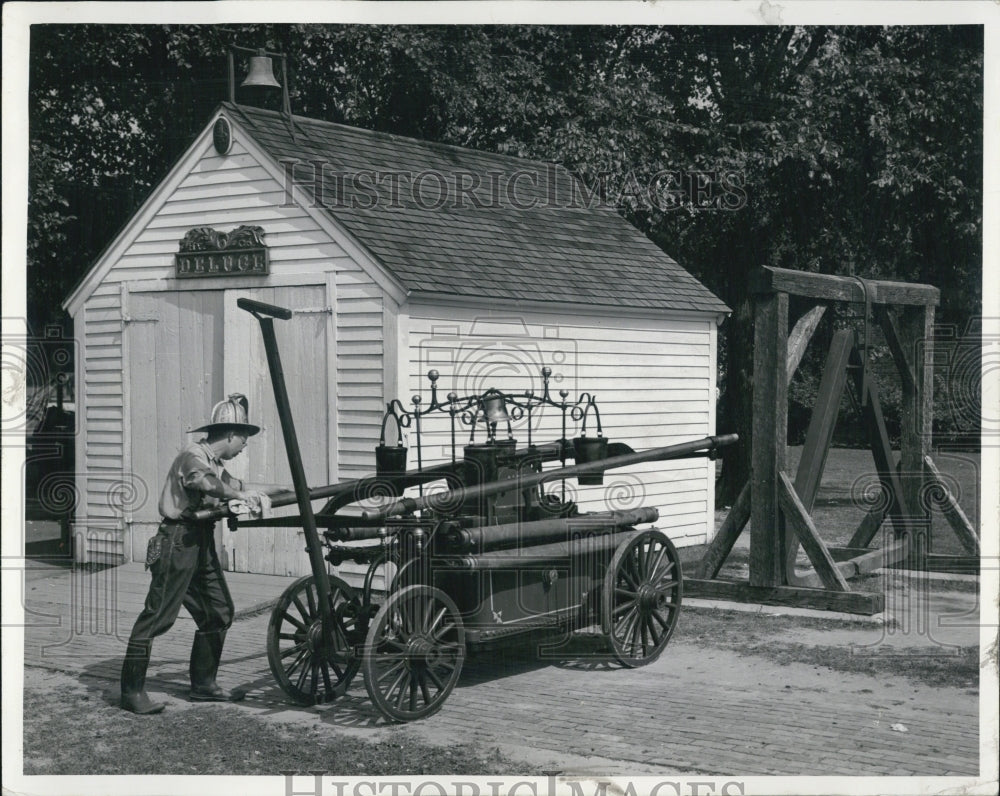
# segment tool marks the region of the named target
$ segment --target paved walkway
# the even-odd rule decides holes
[[[558,658],[540,661],[531,649],[469,659],[457,688],[437,715],[404,727],[388,727],[368,700],[360,675],[344,698],[331,705],[308,709],[291,707],[272,679],[266,657],[267,606],[291,583],[291,578],[230,574],[228,580],[239,614],[227,642],[220,682],[249,691],[246,701],[230,707],[277,720],[307,722],[375,738],[387,732],[413,733],[427,742],[480,742],[532,760],[603,759],[590,774],[605,773],[609,761],[635,774],[673,772],[727,775],[975,775],[979,769],[979,704],[973,688],[934,688],[907,679],[844,674],[802,664],[780,665],[758,656],[740,656],[684,636],[683,621],[668,650],[652,666],[630,671],[587,658],[599,645],[598,638],[580,634]],[[25,574],[25,664],[108,679],[108,694],[115,693],[124,644],[145,594],[149,576],[136,564],[94,572],[41,568]],[[149,689],[179,706],[184,702],[193,622],[185,616],[155,644]],[[975,594],[948,594],[948,612],[972,618],[950,636],[949,643],[976,643]],[[863,649],[887,651],[892,639],[875,625],[843,637]],[[803,642],[822,643],[811,630],[802,632]]]

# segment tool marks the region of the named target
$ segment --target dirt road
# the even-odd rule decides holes
[[[117,650],[89,646],[27,670],[26,699],[38,699],[49,714],[26,716],[25,762],[39,772],[77,765],[77,773],[103,773],[95,756],[53,758],[53,737],[63,746],[90,742],[76,731],[83,715],[114,739],[125,725],[134,744],[136,733],[150,732],[160,739],[159,765],[169,768],[175,752],[194,773],[238,774],[306,767],[315,761],[309,745],[287,742],[304,731],[328,749],[343,737],[407,748],[469,749],[462,756],[482,763],[484,773],[523,770],[591,774],[820,775],[971,776],[979,771],[979,703],[975,665],[979,655],[911,639],[907,663],[921,665],[901,675],[901,651],[878,626],[840,623],[819,630],[811,620],[689,608],[665,654],[650,666],[630,671],[608,662],[598,637],[581,633],[555,655],[540,659],[532,646],[468,661],[458,686],[439,714],[411,725],[388,726],[369,702],[359,677],[343,700],[319,708],[294,708],[274,684],[263,651],[267,614],[241,620],[232,633],[222,671],[225,685],[248,690],[243,703],[211,707],[216,723],[224,717],[231,729],[206,755],[185,756],[182,738],[164,738],[157,717],[136,718],[117,710]],[[169,717],[190,714],[197,727],[206,709],[186,702],[187,629],[179,626],[158,643],[151,672],[151,691],[166,695]],[[121,760],[109,739],[104,773],[120,771]],[[402,763],[390,756],[375,774],[392,775]],[[259,732],[277,732],[286,742],[262,742]],[[333,770],[346,764],[340,755],[324,763]],[[260,760],[246,759],[241,752],[259,747]],[[975,637],[979,629],[968,626],[963,640]],[[186,737],[183,722],[174,730]],[[277,747],[281,758],[267,757]]]

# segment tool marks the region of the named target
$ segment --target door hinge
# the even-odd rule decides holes
[[[324,307],[302,308],[293,310],[293,314],[333,314],[333,308],[329,305]]]

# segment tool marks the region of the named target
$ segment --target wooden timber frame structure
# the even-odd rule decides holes
[[[871,615],[884,609],[884,595],[852,592],[846,580],[892,564],[935,569],[930,536],[930,506],[938,505],[970,557],[979,556],[978,535],[945,485],[931,457],[934,315],[940,294],[934,286],[809,273],[763,266],[754,276],[755,314],[751,475],[703,557],[696,578],[685,578],[686,594],[748,602],[809,607]],[[845,547],[831,547],[823,540],[810,515],[816,497],[836,423],[841,398],[848,382],[861,412],[884,498],[869,510]],[[864,303],[864,332],[846,328],[834,332],[794,482],[786,471],[788,385],[829,302]],[[872,323],[880,326],[901,379],[901,457],[895,464],[874,381],[869,376],[866,364]],[[748,520],[750,524],[749,576],[747,582],[719,579],[717,575]],[[803,297],[818,302],[789,329],[789,296]],[[892,521],[893,540],[880,548],[869,548],[886,517]],[[800,543],[813,568],[803,573],[795,568]],[[969,570],[979,571],[975,558],[961,559]]]

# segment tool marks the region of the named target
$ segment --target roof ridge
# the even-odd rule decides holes
[[[443,142],[429,140],[347,124],[295,114],[291,118],[305,123],[384,137],[391,141],[404,141],[424,147],[437,147],[496,158],[502,158],[518,162],[554,167],[562,169],[571,176],[576,177],[576,173],[560,162],[525,157]],[[250,106],[224,101],[222,106],[244,114],[249,110],[253,113],[265,114],[283,120],[288,118],[285,113],[255,106]]]

